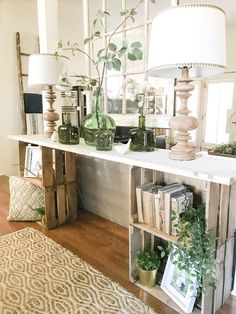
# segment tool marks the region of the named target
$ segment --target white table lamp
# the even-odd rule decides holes
[[[45,97],[48,103],[47,111],[43,115],[44,120],[46,121],[45,136],[50,138],[55,129],[56,123],[55,121],[59,120],[59,114],[54,111],[53,104],[55,102],[56,96],[55,92],[53,90],[53,86],[59,84],[59,77],[62,72],[62,68],[63,66],[61,61],[62,57],[56,57],[51,54],[34,54],[29,56],[28,79],[28,86],[41,86],[42,88],[45,86],[47,87],[47,91]]]
[[[177,144],[171,148],[170,158],[178,160],[190,160],[195,159],[195,154],[188,142],[191,138],[189,131],[196,129],[198,125],[197,119],[188,115],[190,111],[187,106],[188,99],[191,95],[191,92],[194,88],[189,77],[198,77],[215,75],[224,72],[226,65],[225,19],[225,14],[223,10],[213,5],[201,4],[184,4],[171,7],[162,12],[153,19],[150,45],[149,50],[148,71],[148,75],[165,78],[178,78],[178,83],[175,89],[181,100],[181,107],[178,111],[178,116],[173,117],[170,121],[170,127],[176,133],[175,138]]]

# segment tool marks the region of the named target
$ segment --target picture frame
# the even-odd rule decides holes
[[[37,146],[33,146],[29,145],[26,147],[24,173],[24,177],[34,178],[38,178],[38,174],[40,169],[42,165],[42,161],[41,148]]]
[[[173,264],[169,256],[166,266],[161,284],[161,287],[173,300],[185,313],[192,313],[193,308],[195,303],[197,291],[197,281],[195,276],[193,276],[191,270],[180,270],[177,265]]]

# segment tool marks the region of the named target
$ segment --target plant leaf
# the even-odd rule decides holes
[[[61,39],[58,43],[57,49],[58,48],[59,49],[63,47],[63,43]]]
[[[121,61],[117,58],[113,58],[112,61],[113,68],[117,71],[120,71],[121,65]]]
[[[101,49],[100,49],[97,54],[97,56],[99,59],[102,53],[105,49],[105,48]]]
[[[142,60],[143,56],[143,52],[139,49],[138,48],[134,48],[133,50],[132,48],[132,53],[136,58],[136,60]]]
[[[100,31],[96,31],[94,34],[94,36],[99,37],[100,37],[101,34]]]
[[[137,58],[133,53],[129,52],[128,55],[128,59],[132,61],[136,61],[137,59]]]
[[[155,4],[155,0],[149,0],[154,4]]]
[[[84,43],[85,45],[89,43],[92,39],[93,38],[89,37],[84,39]]]
[[[112,70],[113,66],[113,62],[111,61],[107,61],[106,64],[106,66],[108,70]]]
[[[117,50],[117,46],[113,43],[109,43],[108,47],[112,52],[113,50],[113,52]]]
[[[133,7],[130,12],[131,17],[133,15],[137,15],[137,13]]]
[[[127,49],[128,48],[122,47],[119,51],[118,55],[120,56],[118,57],[121,57],[126,53]]]
[[[131,46],[133,48],[141,48],[142,46],[142,44],[138,41],[131,43],[130,47]]]

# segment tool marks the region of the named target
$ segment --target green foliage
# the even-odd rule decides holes
[[[45,216],[45,207],[39,207],[41,208],[37,208],[35,209],[37,213],[43,216],[44,214]]]
[[[144,270],[151,271],[159,268],[160,264],[160,258],[156,252],[151,250],[145,249],[140,251],[139,251],[136,258],[136,265],[140,268]]]
[[[94,66],[96,70],[97,74],[97,79],[86,77],[85,83],[87,84],[86,90],[94,90],[94,84],[91,84],[91,81],[96,82],[96,87],[95,85],[96,92],[100,92],[102,87],[105,72],[105,68],[111,70],[120,71],[122,65],[122,61],[125,55],[127,55],[127,58],[132,61],[137,61],[143,59],[142,44],[137,41],[131,43],[130,44],[126,38],[122,40],[121,44],[117,45],[112,40],[117,31],[125,25],[126,21],[130,19],[134,22],[135,20],[134,16],[137,15],[137,9],[144,0],[139,0],[135,6],[129,10],[127,9],[119,13],[123,19],[120,24],[116,27],[109,38],[108,42],[105,48],[99,50],[95,57],[94,52],[94,44],[97,39],[101,38],[101,30],[99,27],[103,29],[104,27],[103,23],[104,19],[110,16],[110,12],[99,10],[94,19],[92,25],[93,25],[93,29],[89,37],[84,39],[84,45],[90,44],[92,52],[91,55],[87,54],[83,49],[79,47],[78,43],[71,43],[69,40],[67,43],[59,42],[55,55],[57,56],[61,55],[63,50],[66,51],[71,51],[73,56],[77,53],[83,53],[91,62]],[[69,77],[68,73],[64,73],[61,78],[62,82],[69,85]],[[155,3],[155,0],[149,0],[153,3]],[[77,76],[78,77],[83,78],[83,76]],[[99,67],[102,65],[102,68]]]
[[[167,252],[167,249],[166,249],[161,246],[157,246],[157,250],[156,251],[148,249],[144,249],[139,251],[135,260],[136,265],[140,268],[144,270],[150,271],[153,270],[158,269],[161,263],[161,259],[165,257]]]
[[[213,152],[216,153],[227,154],[236,155],[236,142],[234,142],[227,144],[223,144],[218,146],[213,149]]]
[[[177,233],[179,237],[176,243],[172,247],[170,254],[172,262],[177,265],[180,270],[184,269],[191,270],[193,275],[196,277],[198,285],[198,293],[199,293],[205,290],[206,286],[211,286],[215,288],[216,284],[216,268],[218,261],[214,257],[214,248],[215,240],[206,229],[205,222],[205,210],[204,206],[198,206],[196,209],[192,208],[180,214],[179,223],[177,227]]]

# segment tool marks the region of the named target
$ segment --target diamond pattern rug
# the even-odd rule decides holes
[[[38,231],[31,228],[28,228],[9,234],[0,238],[0,314],[51,314],[57,313],[70,314],[111,314],[115,313],[124,314],[155,314],[154,311],[118,284],[106,277],[100,272],[78,257]]]

